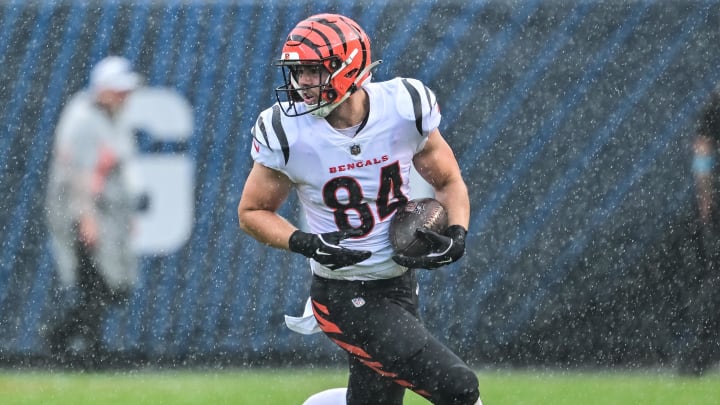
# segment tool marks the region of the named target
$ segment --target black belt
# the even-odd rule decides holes
[[[371,290],[374,289],[386,289],[396,287],[406,286],[408,282],[412,282],[415,277],[413,269],[408,269],[405,273],[399,276],[387,279],[365,280],[354,280],[332,279],[327,278],[316,275],[313,275],[313,280],[318,283],[328,286],[338,286],[353,287]]]

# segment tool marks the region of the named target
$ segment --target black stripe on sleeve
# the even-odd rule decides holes
[[[424,86],[425,91],[428,102],[429,107],[431,112],[437,102],[436,100],[433,104],[432,101],[432,91],[426,86]]]
[[[271,150],[272,150],[267,134],[266,128],[264,122],[264,121],[261,116],[258,120],[258,123],[256,127],[253,127],[252,132],[253,137],[260,143],[265,145],[266,146]],[[261,133],[264,140],[264,142],[259,139],[258,138],[256,133],[255,128],[259,128]]]
[[[272,122],[272,126],[280,144],[285,160],[285,164],[287,164],[289,157],[289,151],[290,153],[287,137],[281,122],[281,111],[278,105],[273,105]]]
[[[422,114],[421,97],[417,90],[406,80],[408,79],[402,79],[402,83],[406,88],[410,95],[412,100],[415,117],[416,127],[419,133],[423,136],[422,123]]]

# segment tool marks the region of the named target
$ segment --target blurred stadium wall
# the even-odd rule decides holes
[[[315,12],[340,12],[358,19],[374,40],[374,56],[385,61],[375,71],[375,81],[400,76],[420,78],[438,93],[444,115],[441,129],[454,147],[470,188],[473,212],[466,259],[452,268],[421,274],[425,318],[430,327],[478,367],[488,364],[549,364],[574,366],[659,365],[671,363],[692,329],[694,290],[699,269],[692,239],[695,231],[688,142],[704,99],[720,79],[720,1],[392,1],[388,0],[295,2],[285,1],[3,1],[0,5],[0,225],[0,358],[6,363],[47,355],[42,332],[55,311],[54,278],[42,210],[49,153],[55,121],[67,97],[85,85],[89,68],[105,54],[127,55],[153,86],[171,86],[187,98],[194,111],[194,132],[179,148],[146,148],[146,153],[180,153],[194,162],[194,208],[191,233],[177,250],[142,256],[142,280],[127,311],[113,313],[106,326],[106,343],[112,351],[180,363],[219,361],[238,363],[326,361],[338,352],[320,336],[298,336],[283,326],[283,314],[301,314],[310,276],[301,258],[264,248],[238,231],[236,206],[249,165],[250,128],[259,112],[273,102],[280,75],[271,65],[285,33],[300,19]]]

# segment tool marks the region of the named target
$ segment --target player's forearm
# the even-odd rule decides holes
[[[469,225],[470,211],[470,206],[468,192],[466,185],[461,179],[457,179],[449,182],[442,187],[435,189],[435,198],[443,204],[448,212],[448,225],[460,225],[467,229]]]
[[[274,212],[263,210],[238,210],[240,228],[254,238],[260,242],[276,248],[285,249],[289,249],[288,241],[290,236],[297,228],[285,219]]]

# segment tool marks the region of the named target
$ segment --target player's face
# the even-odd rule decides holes
[[[299,87],[298,92],[306,104],[316,104],[320,102],[321,85],[327,83],[329,73],[322,65],[300,65],[292,69],[295,80]]]

